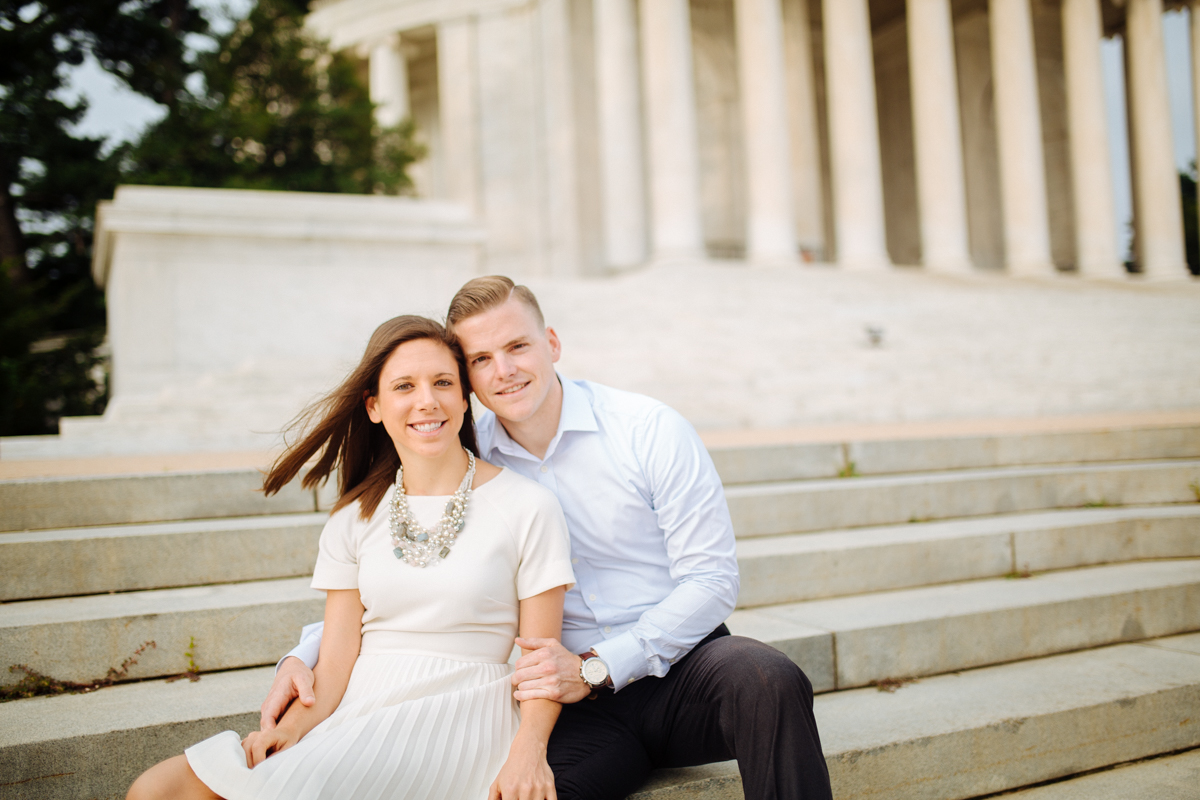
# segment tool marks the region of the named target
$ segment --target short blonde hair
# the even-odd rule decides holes
[[[540,328],[545,328],[545,321],[536,297],[528,287],[515,284],[509,277],[496,275],[472,279],[462,286],[451,301],[447,315],[447,326],[452,329],[458,322],[500,306],[511,297],[515,297],[532,310]]]

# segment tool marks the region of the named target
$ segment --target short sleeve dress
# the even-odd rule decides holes
[[[464,528],[447,559],[420,569],[394,557],[387,514],[395,487],[391,488],[369,521],[361,521],[357,502],[333,514],[322,532],[312,586],[321,590],[358,588],[364,605],[362,645],[345,694],[335,712],[294,746],[248,770],[238,734],[228,730],[185,750],[194,774],[225,800],[401,799],[483,800],[506,758],[519,723],[519,709],[512,697],[508,660],[518,628],[518,601],[574,582],[565,519],[554,495],[536,483],[506,469],[471,493]],[[422,526],[434,527],[450,497],[409,496],[409,505]]]

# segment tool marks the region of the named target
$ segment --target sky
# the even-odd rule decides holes
[[[68,97],[85,96],[91,105],[76,131],[82,134],[111,137],[110,145],[135,138],[145,127],[161,118],[166,111],[163,107],[129,90],[117,79],[102,70],[94,60],[90,59],[70,74]],[[1192,102],[1188,11],[1176,11],[1164,14],[1163,22],[1167,59],[1173,135],[1176,165],[1182,170],[1188,170],[1197,157]],[[1127,252],[1130,235],[1127,224],[1132,215],[1128,146],[1124,107],[1122,42],[1118,39],[1104,41],[1102,50],[1117,216],[1121,229],[1120,252]],[[198,4],[207,9],[216,30],[227,29],[228,21],[244,14],[253,0],[203,0]],[[198,40],[193,46],[203,48],[203,42]]]
[[[127,88],[124,83],[101,68],[94,58],[88,56],[84,63],[68,73],[67,90],[63,93],[65,98],[74,99],[82,95],[90,104],[84,117],[74,129],[76,135],[111,137],[108,143],[110,148],[123,141],[133,140],[149,125],[160,120],[166,114],[166,108]],[[254,0],[197,0],[196,4],[205,12],[215,33],[228,32],[231,20],[240,18],[248,12]],[[212,40],[205,37],[194,37],[188,45],[200,51],[212,45]]]

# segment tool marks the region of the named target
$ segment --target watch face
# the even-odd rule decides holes
[[[608,671],[607,667],[601,659],[593,657],[588,659],[583,662],[583,672],[584,678],[590,685],[597,686],[604,683],[608,677]]]

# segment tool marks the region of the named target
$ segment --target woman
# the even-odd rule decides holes
[[[457,344],[440,324],[420,317],[406,316],[387,321],[376,330],[357,369],[298,423],[310,432],[281,456],[263,482],[267,494],[277,492],[317,456],[302,485],[312,487],[337,469],[341,496],[322,534],[312,586],[327,591],[324,634],[315,673],[315,705],[292,704],[274,731],[251,733],[243,743],[232,730],[221,733],[148,770],[130,787],[129,800],[156,798],[401,798],[554,800],[553,776],[545,760],[546,744],[560,706],[547,700],[523,701],[518,712],[512,696],[507,661],[515,636],[560,637],[563,597],[572,580],[565,520],[554,496],[534,482],[477,459],[465,363]]]

